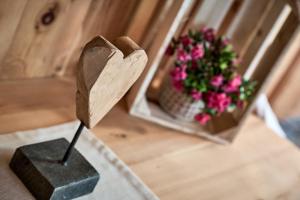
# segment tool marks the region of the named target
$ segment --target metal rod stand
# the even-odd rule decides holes
[[[84,126],[83,122],[80,122],[80,124],[70,144],[62,160],[62,164],[66,166],[69,158],[76,143],[80,135],[81,134],[84,127]]]

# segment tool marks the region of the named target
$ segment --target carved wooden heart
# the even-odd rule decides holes
[[[114,45],[101,36],[97,36],[87,44],[84,48],[79,61],[77,75],[76,113],[79,120],[83,122],[87,128],[93,128],[105,115],[125,94],[141,74],[147,62],[147,56],[144,50],[142,49],[128,37],[119,37],[114,43]]]

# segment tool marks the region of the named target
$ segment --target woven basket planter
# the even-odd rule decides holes
[[[182,121],[189,122],[194,121],[194,116],[200,112],[203,107],[203,102],[199,101],[195,101],[189,96],[184,93],[177,91],[171,84],[170,79],[168,79],[163,82],[158,98],[159,103],[163,110],[169,114],[170,115]]]

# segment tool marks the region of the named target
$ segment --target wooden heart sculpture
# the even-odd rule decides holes
[[[111,43],[101,36],[97,36],[88,43],[86,44],[80,57],[77,73],[76,113],[78,119],[82,121],[87,128],[93,128],[105,115],[125,94],[142,73],[147,61],[147,56],[144,50],[142,49],[128,37],[121,37],[116,39],[113,44]]]

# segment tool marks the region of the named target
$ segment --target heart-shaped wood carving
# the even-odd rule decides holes
[[[115,40],[114,45],[101,36],[97,36],[87,44],[84,48],[79,61],[77,73],[76,112],[78,119],[82,121],[87,128],[93,128],[105,115],[125,94],[141,74],[147,62],[147,56],[144,50],[142,49],[128,37],[121,37]]]

